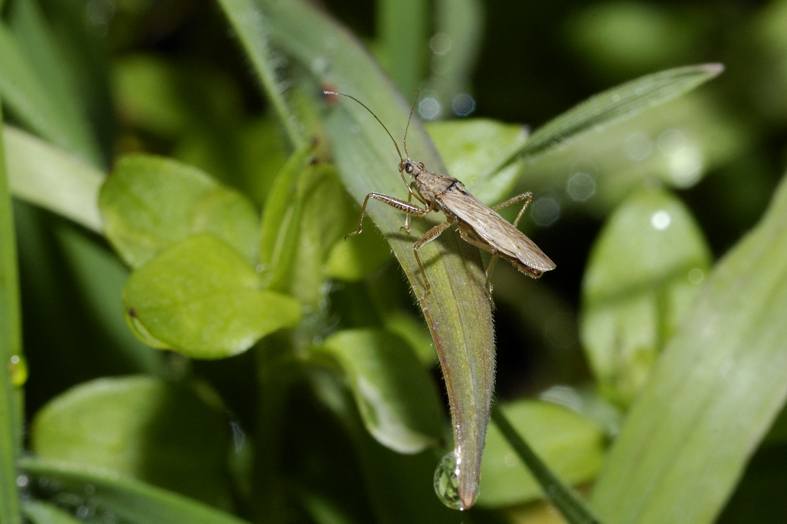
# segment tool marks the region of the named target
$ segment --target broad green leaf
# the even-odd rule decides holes
[[[79,524],[82,522],[75,517],[61,509],[55,505],[35,500],[31,500],[26,502],[22,508],[24,514],[27,519],[34,524]]]
[[[235,191],[220,185],[200,170],[165,158],[137,154],[122,158],[101,188],[99,204],[105,225],[105,234],[124,260],[134,268],[140,267],[158,253],[193,234],[211,233],[242,253],[251,264],[256,260],[258,225],[257,213],[250,201]]]
[[[692,302],[709,270],[711,255],[703,235],[687,208],[674,196],[664,191],[643,190],[627,199],[610,218],[596,241],[583,281],[583,307],[580,324],[581,337],[592,368],[604,394],[618,404],[628,405],[645,383],[664,344],[669,341]]]
[[[518,457],[527,467],[530,472],[540,485],[546,497],[561,513],[564,518],[571,524],[601,524],[600,520],[594,516],[583,500],[567,485],[544,462],[508,419],[501,406],[495,406],[492,411],[491,417],[495,425],[505,438]]]
[[[702,523],[714,521],[734,488],[749,458],[783,406],[787,391],[783,370],[787,367],[787,323],[783,322],[787,304],[787,187],[783,181],[761,223],[720,261],[709,276],[699,295],[661,356],[646,387],[639,394],[598,478],[592,501],[601,517],[613,523]]]
[[[572,484],[590,481],[600,470],[604,455],[605,436],[602,428],[585,417],[556,404],[531,401],[517,401],[501,407],[519,434],[532,446],[539,456],[559,477]],[[542,489],[517,456],[497,426],[492,426],[488,434],[482,468],[482,491],[478,501],[479,505],[499,507],[519,504],[542,496]]]
[[[488,205],[499,203],[502,198],[509,193],[522,167],[517,163],[498,170],[499,165],[527,141],[527,130],[519,125],[506,124],[487,119],[470,119],[429,123],[426,127],[440,153],[444,157],[450,176],[460,179],[474,196]]]
[[[0,142],[0,365],[5,370],[0,376],[0,522],[16,523],[21,521],[19,510],[19,495],[16,481],[17,473],[15,460],[22,448],[23,426],[22,391],[18,384],[13,381],[13,368],[23,363],[19,279],[13,209],[6,167],[4,144]],[[0,106],[0,125],[2,125],[2,110]]]
[[[207,404],[188,389],[174,386],[156,378],[138,377],[99,379],[74,387],[52,400],[37,413],[31,438],[31,448],[40,459],[113,473],[121,478],[131,478],[180,493],[217,507],[228,508],[232,506],[226,458],[230,448],[230,437],[223,412]]]
[[[217,238],[207,234],[193,236],[167,249],[132,274],[124,288],[124,302],[128,323],[142,340],[156,347],[171,348],[191,357],[208,359],[223,358],[245,351],[260,338],[279,329],[296,325],[300,317],[300,307],[294,299],[274,292],[262,291],[258,275],[239,253]]]
[[[29,474],[58,483],[61,489],[75,496],[76,504],[83,502],[116,519],[137,523],[176,524],[241,524],[245,522],[233,516],[191,499],[145,483],[117,476],[91,468],[68,465],[31,458],[22,458],[19,466]],[[90,494],[85,494],[86,487]]]
[[[521,149],[505,163],[508,164],[516,158],[536,155],[587,132],[598,131],[615,122],[635,116],[645,110],[673,99],[695,88],[720,74],[723,70],[722,64],[704,64],[700,65],[675,68],[644,76],[598,94],[557,117],[535,131]]]
[[[103,173],[72,154],[13,127],[4,126],[3,135],[10,188],[14,196],[68,218],[93,231],[101,231],[102,221],[97,205],[99,189],[104,177]]]
[[[402,339],[389,333],[370,329],[359,329],[338,332],[330,337],[318,349],[334,357],[347,375],[350,388],[367,429],[382,444],[401,453],[417,453],[436,443],[441,436],[442,428],[441,408],[438,393],[430,376],[415,354]]]
[[[31,4],[21,8],[23,19],[20,29],[22,36],[16,36],[8,26],[0,23],[0,92],[11,111],[32,130],[47,140],[95,166],[102,165],[102,160],[97,143],[81,110],[67,74],[62,69],[52,42],[46,33],[41,16]]]
[[[494,380],[494,342],[489,301],[484,288],[483,268],[478,250],[461,241],[455,232],[449,231],[419,250],[432,291],[420,305],[423,311],[443,367],[453,418],[455,444],[462,459],[458,488],[465,507],[472,507],[477,491],[479,470]],[[265,0],[254,14],[266,20],[264,25],[270,32],[238,23],[234,27],[245,40],[270,38],[313,75],[315,83],[354,95],[374,110],[395,136],[403,135],[410,104],[403,101],[357,41],[323,14],[301,1],[275,2]],[[343,183],[357,203],[372,191],[403,198],[408,194],[396,171],[398,159],[389,138],[370,114],[349,99],[328,101],[323,110],[325,126]],[[368,216],[385,235],[418,297],[424,293],[423,279],[413,254],[413,244],[430,227],[439,223],[435,219],[414,220],[410,233],[401,231],[404,220],[402,213],[379,202],[373,202],[368,208]],[[446,171],[421,125],[413,120],[408,137],[408,148],[412,156],[436,172]],[[306,82],[304,90],[314,90],[314,84]],[[251,8],[253,3],[234,0]]]

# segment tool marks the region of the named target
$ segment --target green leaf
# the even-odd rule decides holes
[[[401,91],[408,92],[419,87],[426,71],[427,59],[426,51],[429,47],[429,13],[430,3],[425,0],[377,0],[375,11],[377,15],[376,26],[379,33],[377,48],[380,52],[380,60],[390,77]]]
[[[592,514],[580,497],[555,474],[535,452],[525,439],[521,436],[510,422],[500,406],[495,406],[492,411],[491,416],[496,426],[534,477],[538,481],[547,497],[561,513],[564,518],[571,524],[600,524],[599,520]]]
[[[455,232],[449,231],[419,251],[432,289],[421,305],[442,363],[452,413],[455,443],[463,461],[459,477],[459,489],[464,506],[469,508],[475,500],[482,452],[494,379],[494,341],[490,305],[484,286],[484,273],[478,249],[463,242]],[[269,36],[287,53],[311,72],[316,83],[356,96],[369,106],[395,135],[403,134],[410,105],[403,101],[380,71],[379,67],[358,44],[357,40],[305,2],[274,2],[265,0],[256,16],[267,17],[269,33],[258,29],[242,37],[263,39]],[[369,114],[350,99],[330,101],[332,107],[324,109],[324,123],[343,184],[359,204],[372,191],[403,198],[409,193],[396,172],[397,158],[389,138]],[[367,209],[368,215],[387,238],[418,297],[424,293],[423,279],[413,254],[413,243],[437,222],[433,219],[415,220],[409,234],[401,230],[404,220],[402,213],[379,202],[373,202]],[[421,125],[416,119],[410,125],[408,147],[414,158],[425,163],[433,171],[442,173],[446,171]],[[238,32],[248,31],[250,26],[237,24],[235,28]],[[303,88],[314,90],[314,84],[308,83]]]
[[[53,504],[32,500],[25,503],[22,509],[26,518],[35,524],[79,524],[82,522]]]
[[[599,514],[610,522],[647,524],[652,522],[693,523],[713,522],[737,483],[749,458],[784,404],[787,388],[783,371],[787,366],[787,325],[784,321],[787,299],[787,184],[783,181],[761,223],[718,263],[659,360],[646,387],[641,391],[610,453],[591,500]]]
[[[711,255],[703,235],[687,208],[669,192],[643,190],[627,199],[609,220],[596,241],[583,282],[583,307],[580,322],[581,335],[591,366],[604,394],[617,403],[625,405],[630,403],[645,383],[663,345],[669,340],[694,299],[710,267]]]
[[[15,460],[22,448],[23,426],[22,392],[20,383],[14,383],[14,368],[23,365],[19,279],[13,209],[6,168],[6,158],[3,144],[0,140],[0,366],[4,369],[0,376],[0,521],[15,524],[21,521],[19,510],[19,494],[16,481],[17,475]],[[0,125],[2,125],[2,110],[0,105]]]
[[[147,155],[131,155],[121,159],[102,187],[99,198],[99,205],[104,219],[106,236],[127,263],[134,268],[140,267],[161,251],[193,234],[212,233],[243,254],[250,263],[256,262],[258,226],[257,213],[252,203],[241,194],[220,185],[200,170],[168,159]]]
[[[18,129],[4,125],[3,134],[6,150],[6,160],[10,187],[14,196],[63,216],[93,231],[101,231],[102,221],[97,205],[99,189],[104,177],[102,172],[67,152]]]
[[[24,0],[16,9],[17,34],[4,24],[0,24],[0,92],[13,113],[32,130],[47,140],[95,166],[99,166],[103,163],[98,145],[80,108],[80,104],[69,78],[56,54],[55,48],[41,15],[30,0]]]
[[[430,59],[431,65],[427,91],[440,103],[440,111],[436,117],[441,118],[455,115],[466,116],[474,110],[475,101],[468,94],[471,89],[471,81],[479,52],[482,44],[485,21],[485,12],[483,3],[479,0],[439,0],[434,3],[434,30],[430,45],[432,51]]]
[[[40,459],[110,472],[124,478],[132,478],[180,493],[217,507],[227,508],[232,506],[226,458],[231,447],[224,412],[207,404],[188,389],[176,387],[156,378],[138,377],[100,379],[74,387],[52,400],[36,414],[30,446]]]
[[[371,434],[382,444],[401,453],[417,453],[436,443],[441,438],[442,420],[439,396],[432,379],[415,354],[402,339],[387,332],[369,329],[339,331],[327,339],[319,349],[335,358],[348,377],[349,385],[365,425]]]
[[[255,70],[269,100],[279,118],[279,122],[284,128],[291,144],[297,149],[305,145],[306,141],[297,125],[297,119],[291,108],[284,99],[284,86],[278,81],[275,69],[278,61],[272,57],[268,44],[269,40],[268,33],[273,28],[267,27],[268,21],[260,12],[258,4],[252,0],[218,0],[230,23],[235,30]]]
[[[588,419],[566,408],[551,403],[530,401],[518,401],[500,406],[516,430],[533,448],[554,473],[569,483],[575,484],[592,480],[600,469],[604,456],[605,437],[602,428]],[[488,434],[482,468],[482,491],[478,501],[480,505],[498,507],[519,504],[541,497],[543,493],[539,484],[518,457],[498,427],[492,426]]]
[[[509,193],[520,172],[521,166],[515,163],[502,169],[497,169],[502,162],[526,143],[527,131],[523,126],[484,119],[446,121],[430,123],[426,127],[438,150],[445,160],[450,175],[461,180],[472,194],[488,205],[499,203],[502,198]]]
[[[222,241],[208,234],[191,237],[164,251],[132,274],[124,288],[124,302],[128,323],[142,340],[156,347],[171,348],[191,357],[208,359],[223,358],[245,351],[260,338],[279,329],[296,325],[300,317],[300,306],[294,299],[277,293],[260,290],[260,281],[255,271],[237,252]]]
[[[245,522],[229,514],[222,512],[183,496],[140,482],[82,467],[51,462],[30,458],[20,459],[20,467],[30,474],[59,483],[63,489],[73,494],[79,499],[123,521],[138,523],[175,524],[241,524]],[[91,494],[85,495],[86,487]]]
[[[644,76],[598,94],[550,121],[532,134],[524,146],[503,165],[506,165],[517,158],[540,154],[569,140],[592,131],[599,131],[611,124],[637,115],[647,109],[667,102],[697,87],[720,74],[723,70],[722,64],[705,64],[675,68]]]

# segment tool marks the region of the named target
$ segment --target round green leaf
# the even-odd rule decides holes
[[[206,234],[191,237],[163,252],[131,275],[124,289],[124,301],[127,321],[143,341],[157,347],[171,348],[193,358],[224,358],[246,350],[260,338],[281,328],[297,325],[300,317],[299,303],[293,299],[277,293],[261,290],[257,273],[234,249],[215,237]]]
[[[358,329],[339,332],[328,338],[320,349],[335,358],[347,375],[350,387],[367,429],[382,444],[401,453],[416,453],[437,442],[441,436],[442,420],[439,396],[433,381],[415,354],[403,340],[387,332],[369,329]]]
[[[598,473],[603,460],[605,439],[603,429],[596,423],[564,407],[551,403],[532,401],[517,401],[504,406],[503,410],[513,425],[535,450],[552,471],[567,482],[578,483],[590,480]],[[497,427],[493,425],[489,428],[482,464],[482,488],[478,503],[487,506],[506,506],[522,503],[539,497],[543,494],[539,485],[520,460]]]
[[[581,336],[593,370],[605,394],[618,403],[628,404],[646,381],[659,351],[675,330],[678,323],[690,305],[709,269],[711,256],[703,235],[687,209],[677,198],[664,191],[643,191],[629,198],[610,219],[598,239],[591,256],[583,284],[583,309],[581,317]]]
[[[219,507],[229,508],[231,503],[227,457],[230,447],[230,435],[223,412],[207,404],[188,389],[176,387],[154,378],[138,376],[123,378],[100,379],[77,386],[57,397],[41,409],[35,419],[31,440],[32,449],[40,458],[79,466],[97,468],[123,477],[134,478],[190,496]]]
[[[121,159],[102,187],[99,198],[99,204],[104,221],[106,236],[126,262],[133,267],[139,267],[161,251],[195,233],[210,232],[240,252],[253,264],[256,260],[258,225],[258,216],[253,204],[243,195],[220,185],[200,170],[172,160],[146,155],[131,155]]]

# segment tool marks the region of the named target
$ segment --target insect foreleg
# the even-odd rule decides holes
[[[407,213],[408,217],[411,215],[423,216],[427,215],[430,211],[429,209],[423,209],[410,203],[390,196],[377,193],[369,193],[364,200],[362,207],[357,230],[346,235],[345,234],[345,239],[350,236],[356,235],[361,233],[363,220],[367,204],[370,198],[378,200],[388,205],[406,213]]]
[[[425,269],[418,253],[418,251],[422,246],[435,239],[444,231],[453,224],[453,220],[449,219],[442,223],[435,226],[426,232],[413,246],[413,251],[424,281],[425,290],[421,297],[418,299],[420,303],[430,291],[430,285],[426,275]]]

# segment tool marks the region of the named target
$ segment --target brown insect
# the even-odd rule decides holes
[[[413,245],[413,252],[423,277],[425,290],[419,301],[425,298],[431,288],[424,267],[418,253],[419,248],[435,239],[453,224],[457,225],[461,238],[470,244],[492,254],[492,258],[486,272],[485,285],[491,299],[492,289],[491,274],[498,257],[504,258],[520,271],[534,278],[540,278],[544,272],[554,269],[556,265],[539,247],[516,227],[532,198],[532,192],[522,193],[490,209],[468,192],[462,182],[457,179],[428,171],[423,163],[411,160],[407,151],[406,138],[415,105],[411,109],[403,141],[406,158],[402,154],[395,139],[375,113],[359,100],[350,95],[324,90],[325,94],[343,96],[354,100],[366,109],[382,126],[391,138],[400,157],[399,172],[409,192],[408,201],[378,193],[369,193],[363,202],[357,230],[348,234],[345,238],[361,233],[366,207],[370,197],[406,213],[405,228],[409,233],[411,215],[423,217],[433,211],[442,211],[446,216],[446,221],[431,228]],[[526,200],[512,225],[495,211],[516,203]],[[427,207],[422,208],[410,202],[413,197]],[[412,176],[413,182],[407,183],[404,172]]]

